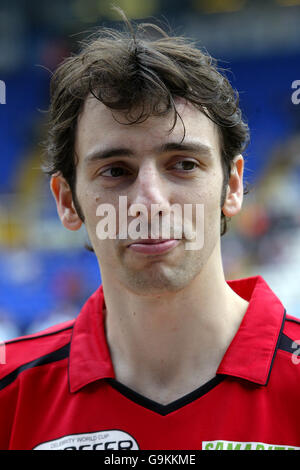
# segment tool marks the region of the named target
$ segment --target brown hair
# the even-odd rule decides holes
[[[80,217],[84,220],[76,196],[76,162],[74,146],[77,119],[81,111],[85,100],[90,93],[111,109],[124,112],[128,123],[142,122],[152,115],[163,115],[170,112],[174,112],[174,127],[179,116],[174,103],[174,97],[180,97],[186,99],[204,113],[210,119],[218,125],[221,138],[222,160],[224,179],[221,206],[224,200],[233,158],[245,149],[249,139],[248,127],[242,117],[238,102],[238,93],[233,89],[225,75],[218,69],[216,61],[208,54],[202,51],[192,42],[186,38],[171,36],[155,24],[140,24],[135,27],[123,16],[126,27],[125,31],[102,28],[83,42],[80,51],[64,60],[52,76],[50,91],[51,97],[46,153],[43,169],[49,176],[59,172],[64,176],[72,191],[75,206]],[[222,211],[221,216],[221,236],[227,231],[227,221]],[[137,117],[133,113],[137,108],[141,111]]]

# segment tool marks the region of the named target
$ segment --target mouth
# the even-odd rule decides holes
[[[139,253],[150,254],[160,254],[170,250],[174,248],[178,245],[180,240],[176,239],[143,239],[141,240],[137,240],[130,244],[128,248],[134,251]]]

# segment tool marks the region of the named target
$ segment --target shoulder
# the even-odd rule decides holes
[[[287,314],[285,319],[284,330],[286,332],[290,334],[300,333],[300,318]]]
[[[53,361],[57,358],[62,358],[65,354],[67,357],[75,320],[71,320],[54,326],[34,334],[16,338],[0,344],[0,390],[2,380],[11,374],[16,375],[17,371],[21,371],[27,368],[33,367],[37,365]]]
[[[291,315],[286,315],[282,330],[282,332],[279,343],[279,348],[286,349],[289,342],[292,343],[299,343],[299,348],[300,346],[300,319]]]

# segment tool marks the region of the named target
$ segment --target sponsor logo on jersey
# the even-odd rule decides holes
[[[129,434],[123,431],[122,430],[111,430],[106,430],[102,431],[68,435],[49,441],[37,445],[33,450],[138,450],[139,448],[136,440]]]
[[[270,444],[259,442],[246,442],[234,441],[218,440],[213,441],[202,441],[202,449],[205,450],[299,450],[300,447],[291,446],[287,445],[275,444]]]

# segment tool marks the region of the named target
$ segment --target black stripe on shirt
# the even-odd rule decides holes
[[[10,344],[25,341],[31,340],[39,338],[51,336],[55,334],[63,332],[73,328],[74,324],[71,325],[64,328],[51,331],[50,332],[46,330],[42,331],[38,333],[33,333],[32,335],[28,335],[20,337],[14,338],[10,340],[5,341],[5,344]]]
[[[286,310],[284,310],[283,319],[281,325],[280,331],[278,337],[275,349],[273,355],[271,363],[269,370],[268,376],[265,384],[264,385],[266,386],[268,384],[270,377],[273,365],[277,352],[278,349],[280,349],[280,345],[283,334],[283,331],[286,319]]]
[[[299,356],[300,354],[300,344],[294,340],[288,337],[287,335],[283,334],[282,333],[279,345],[279,349],[290,353],[294,355]]]
[[[111,378],[107,378],[106,381],[121,394],[128,398],[128,399],[145,408],[155,412],[163,416],[165,416],[191,403],[210,391],[224,380],[225,376],[218,375],[214,377],[204,384],[195,390],[172,402],[168,404],[164,405],[159,403],[136,392],[125,385],[121,383],[115,379]]]
[[[59,349],[50,353],[40,357],[34,360],[22,365],[16,369],[0,380],[0,390],[4,389],[5,387],[9,385],[17,378],[20,373],[24,371],[38,366],[45,365],[62,360],[68,357],[70,349],[70,342]]]

